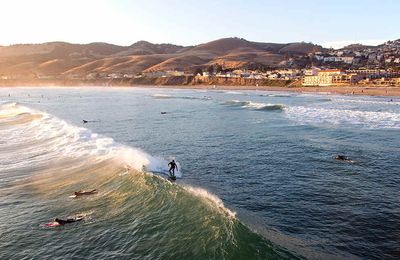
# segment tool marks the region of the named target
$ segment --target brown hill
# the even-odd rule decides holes
[[[305,55],[311,52],[324,50],[320,46],[309,43],[292,43],[288,44],[252,42],[239,38],[225,38],[194,46],[187,47],[170,44],[154,44],[144,41],[140,41],[129,46],[120,46],[104,43],[76,44],[61,42],[52,42],[41,44],[23,44],[0,47],[0,75],[16,75],[20,76],[33,75],[69,75],[73,74],[84,75],[91,73],[138,73],[144,71],[157,71],[176,70],[191,71],[197,68],[206,67],[213,64],[220,64],[227,68],[239,68],[251,64],[258,64],[272,66],[281,66],[286,54],[297,55]]]
[[[219,54],[223,54],[229,52],[243,50],[243,49],[251,51],[251,50],[255,50],[256,46],[250,42],[246,40],[237,38],[223,38],[225,39],[221,39],[202,44],[199,45],[190,50],[190,51],[194,53],[197,52],[203,52]]]
[[[121,52],[116,54],[116,55],[120,56],[139,55],[161,54],[167,54],[176,53],[186,48],[185,47],[171,44],[153,44],[146,41],[140,41],[135,43],[130,46],[125,50]]]
[[[314,52],[318,52],[323,51],[323,48],[321,46],[310,43],[301,42],[299,43],[291,43],[284,47],[279,50],[280,53],[302,54],[306,54]]]

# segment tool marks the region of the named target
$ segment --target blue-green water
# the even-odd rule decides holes
[[[400,100],[393,98],[320,95],[249,91],[245,92],[159,89],[100,88],[1,88],[0,93],[0,195],[0,259],[46,258],[205,259],[272,259],[301,257],[318,259],[341,258],[395,259],[399,257],[400,221],[399,178],[400,150]],[[77,216],[85,215],[84,222],[48,229],[42,225],[57,217]],[[178,180],[175,184],[166,180],[167,162],[173,158],[179,162]],[[68,197],[76,190],[99,189],[98,195],[75,199]],[[355,162],[343,162],[333,159],[339,152],[347,155]]]

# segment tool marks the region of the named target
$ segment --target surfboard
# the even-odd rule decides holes
[[[75,195],[70,195],[69,198],[75,198],[83,196],[86,196],[98,194],[98,191],[97,190],[93,190],[88,192],[92,192],[90,193],[86,193],[86,194],[84,193],[89,191],[82,191],[80,195],[77,195],[73,194]]]
[[[62,226],[57,222],[48,222],[50,223],[46,223],[42,226],[49,227],[53,227]]]
[[[169,179],[168,180],[172,181],[176,181],[176,177],[175,176],[171,176],[167,178]]]

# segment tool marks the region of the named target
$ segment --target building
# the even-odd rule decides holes
[[[143,72],[142,75],[149,78],[153,78],[166,77],[167,75],[167,73],[162,71],[153,71],[151,72]]]
[[[363,79],[363,76],[358,74],[340,74],[336,75],[333,75],[332,78],[332,85],[343,85],[354,84],[358,82]]]
[[[306,69],[304,72],[304,75],[307,76],[316,76],[320,70],[319,68],[314,67],[310,69]]]
[[[182,71],[172,70],[174,71],[166,71],[167,76],[183,76],[186,74]]]
[[[341,61],[347,64],[352,64],[353,63],[354,57],[349,57],[345,56],[347,57],[341,57]]]
[[[303,85],[306,86],[327,86],[345,84],[352,84],[356,83],[363,78],[361,77],[363,76],[356,74],[347,74],[344,72],[340,70],[336,69],[330,69],[328,70],[320,70],[317,75],[311,75],[309,76],[307,75],[303,77]]]

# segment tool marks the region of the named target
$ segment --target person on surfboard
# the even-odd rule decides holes
[[[74,193],[76,197],[84,195],[89,195],[96,194],[97,192],[97,190],[95,189],[88,191],[80,191],[74,192]]]
[[[178,168],[177,165],[173,159],[168,165],[170,167],[169,171],[171,178],[175,178],[175,168],[178,172]]]

